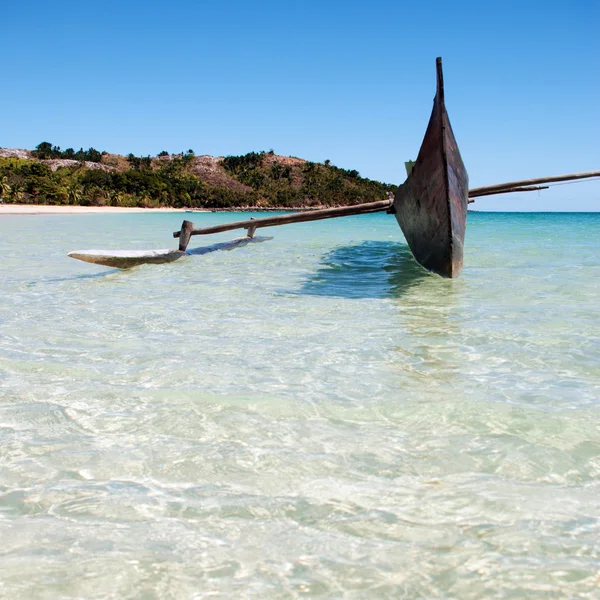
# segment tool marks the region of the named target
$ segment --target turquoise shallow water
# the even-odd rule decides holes
[[[0,217],[0,598],[35,598],[599,598],[600,574],[600,214],[469,214],[464,272],[451,282],[426,273],[412,260],[393,217],[378,214],[263,230],[271,241],[122,272],[67,259],[67,251],[89,248],[175,248],[170,232],[180,227],[182,214]],[[249,215],[194,214],[197,225],[236,220]],[[194,247],[233,238],[231,233],[191,240]]]

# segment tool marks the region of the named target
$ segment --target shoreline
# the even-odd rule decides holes
[[[117,207],[109,206],[105,207],[72,205],[46,205],[24,204],[6,204],[0,203],[0,215],[31,215],[54,214],[64,214],[123,213],[146,212],[185,212],[186,209],[166,208],[151,208],[125,207]]]
[[[224,209],[208,209],[164,208],[115,207],[111,206],[101,207],[95,206],[65,205],[4,204],[0,202],[0,216],[51,215],[117,214],[136,213],[212,213],[220,212],[227,213],[245,213],[252,212],[256,213],[283,212],[287,213],[305,211],[310,211],[334,207],[328,206],[294,207],[232,207]],[[530,214],[534,213],[541,214],[596,214],[600,211],[541,211],[535,210],[513,211],[484,210],[469,209],[468,213],[491,213]]]
[[[162,213],[173,212],[177,213],[246,212],[296,212],[304,210],[316,210],[327,207],[307,207],[303,208],[293,207],[231,207],[224,209],[202,209],[172,208],[168,207],[156,208],[102,206],[60,205],[12,204],[0,203],[0,215],[14,215],[85,214],[152,213]]]

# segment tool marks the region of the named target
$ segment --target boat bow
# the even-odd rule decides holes
[[[441,57],[436,60],[437,76],[437,88],[430,120],[418,156],[405,182],[397,191],[392,209],[415,258],[423,267],[444,277],[456,277],[463,266],[463,250],[468,202],[468,175],[462,160],[447,114],[444,98],[444,88]]]

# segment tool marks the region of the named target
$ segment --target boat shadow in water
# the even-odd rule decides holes
[[[298,293],[304,295],[351,298],[357,299],[366,298],[392,298],[399,297],[425,281],[439,278],[423,269],[414,259],[408,247],[404,244],[394,242],[374,241],[367,241],[355,245],[339,247],[325,256],[322,261],[322,266],[303,284]]]
[[[209,246],[199,247],[190,249],[188,248],[186,252],[187,255],[202,255],[217,251],[229,251],[249,244],[260,243],[274,239],[270,236],[256,236],[251,238],[249,237],[238,238],[227,242],[216,243]]]

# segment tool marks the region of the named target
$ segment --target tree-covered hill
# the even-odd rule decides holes
[[[192,150],[174,155],[162,152],[156,157],[119,156],[93,149],[75,151],[70,148],[64,151],[44,141],[32,151],[0,149],[0,196],[7,203],[57,204],[224,209],[247,208],[299,208],[348,205],[385,199],[397,187],[360,177],[357,171],[338,168],[327,161],[322,164],[291,157],[278,156],[273,152],[252,152],[245,155],[220,158],[209,156],[196,156]]]

